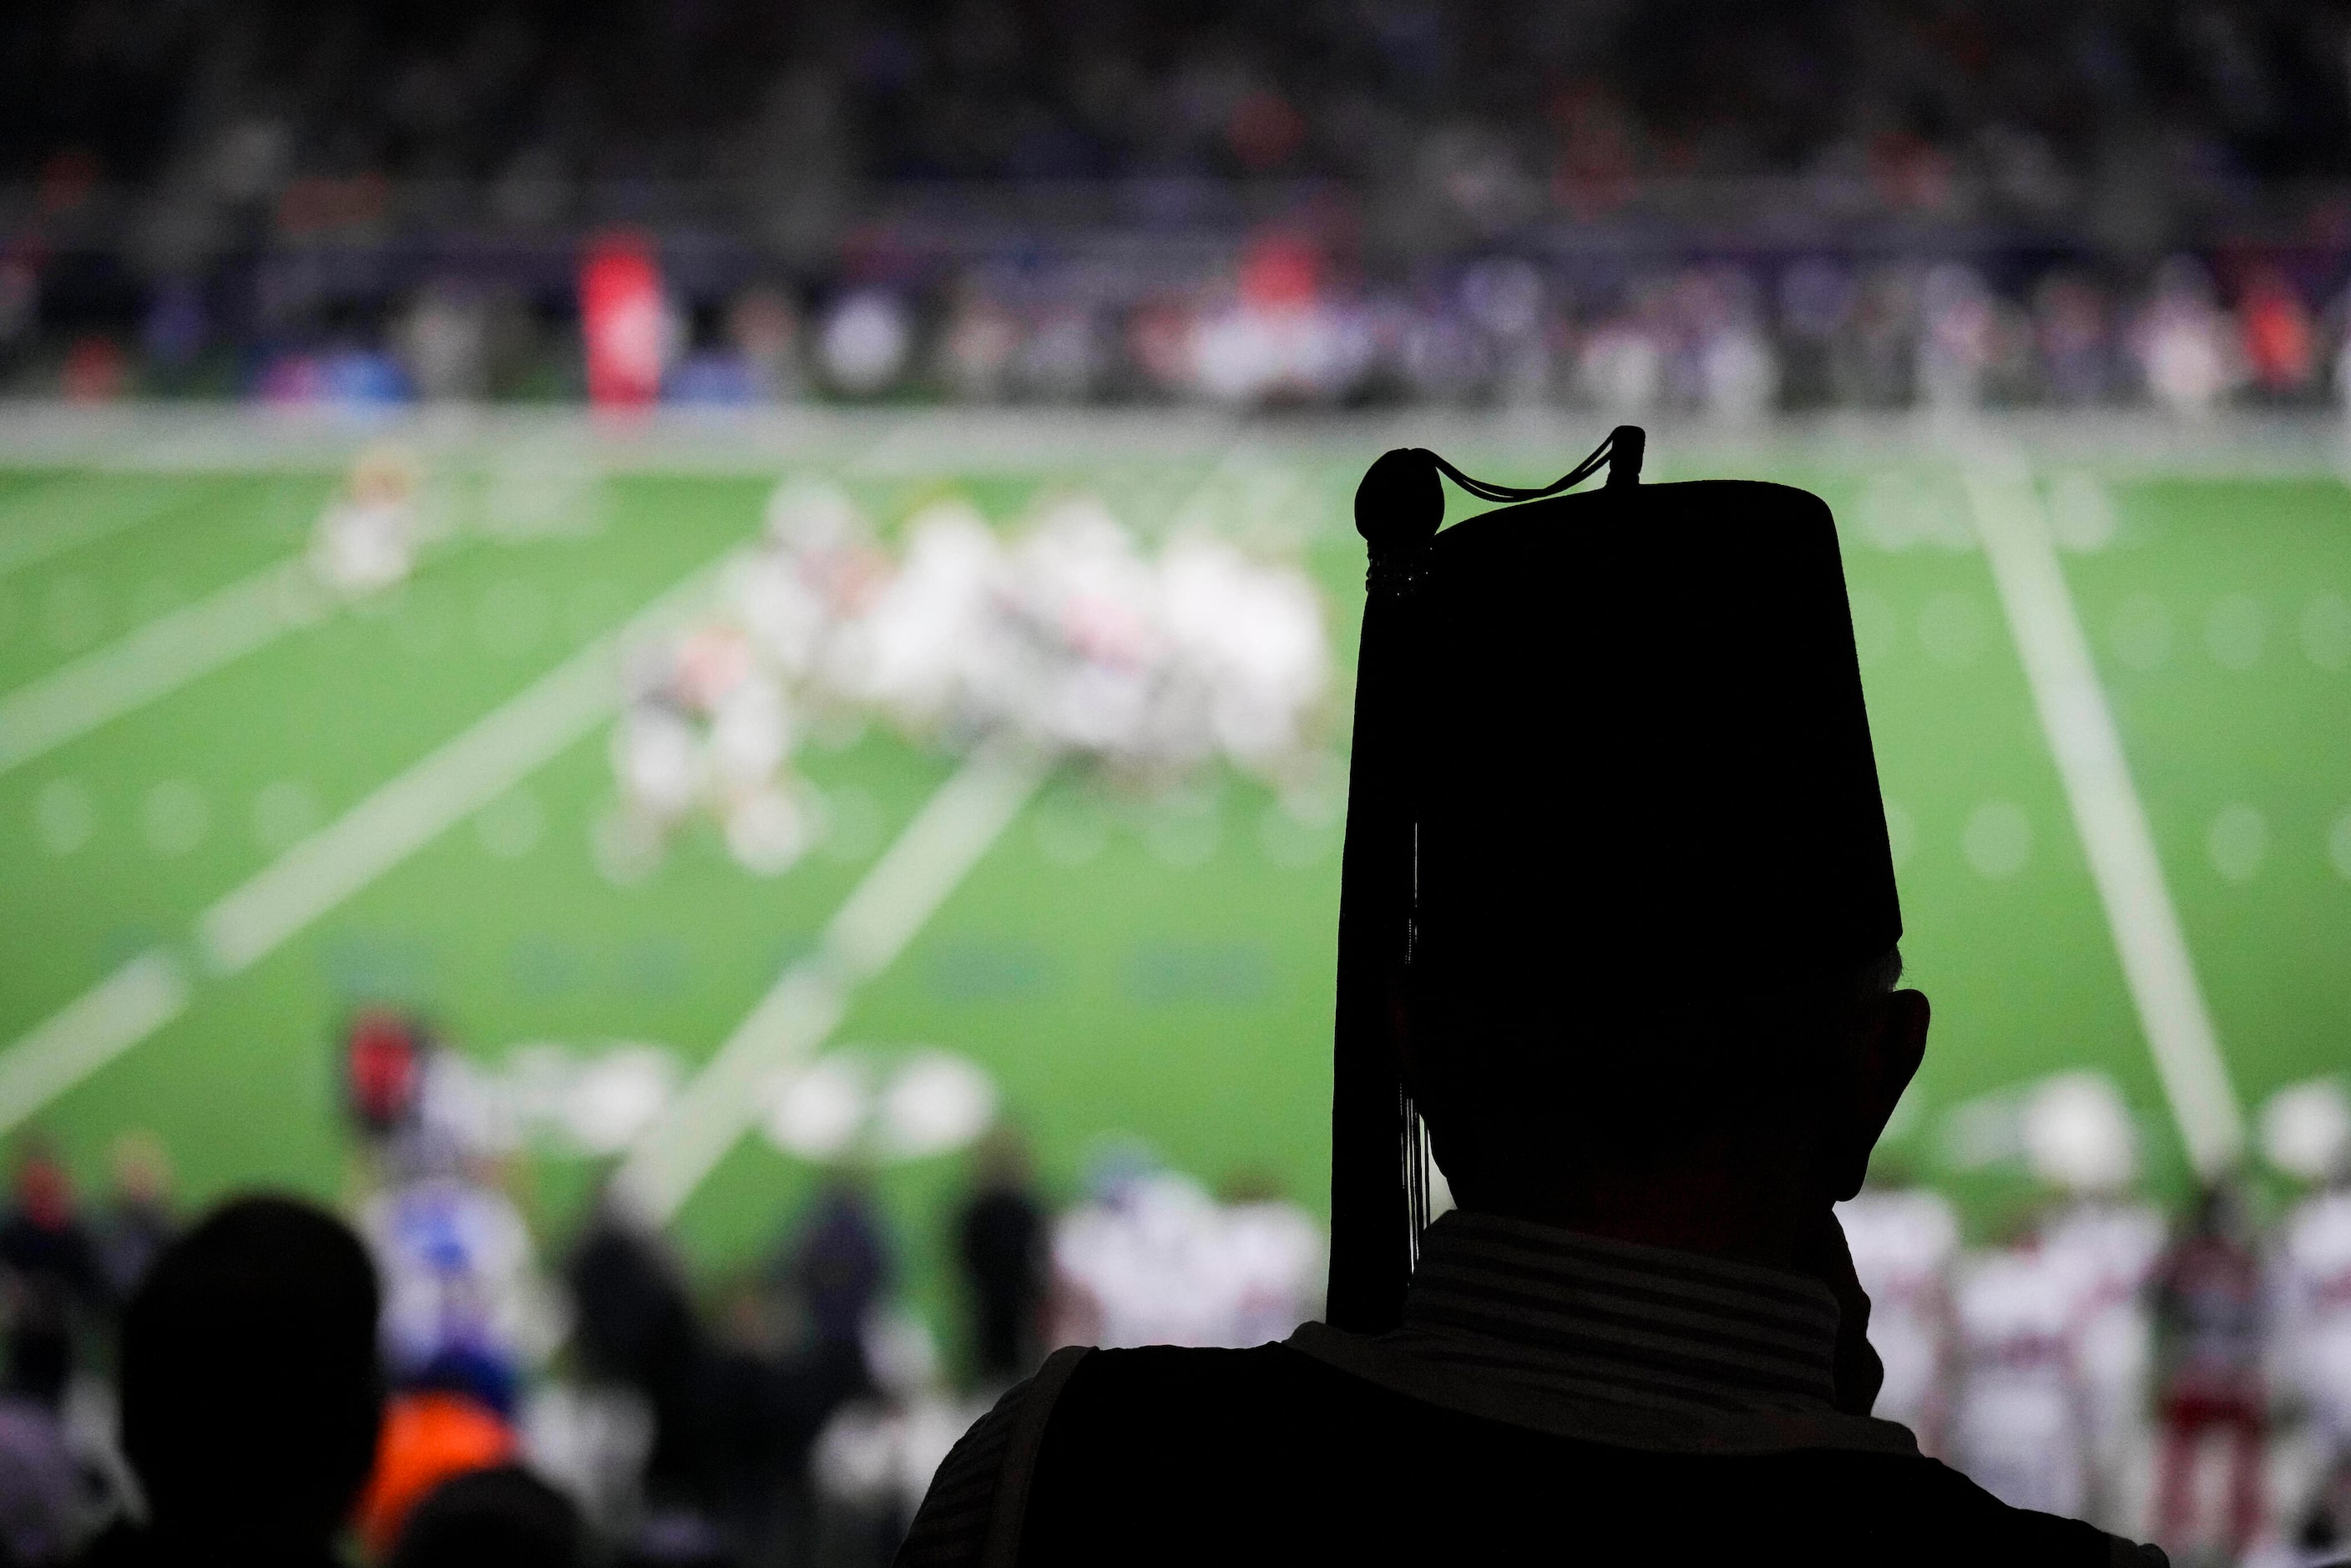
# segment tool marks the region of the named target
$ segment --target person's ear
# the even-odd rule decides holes
[[[1897,990],[1867,1005],[1856,1029],[1849,1074],[1834,1124],[1828,1130],[1828,1182],[1833,1198],[1842,1201],[1858,1191],[1865,1176],[1871,1153],[1923,1061],[1931,1016],[1929,999],[1917,990]]]

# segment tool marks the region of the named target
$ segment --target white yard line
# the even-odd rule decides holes
[[[884,970],[1016,818],[1050,770],[1046,759],[1022,749],[998,747],[978,751],[937,790],[862,880],[826,927],[814,952],[789,966],[653,1127],[635,1144],[615,1180],[636,1211],[656,1222],[669,1219],[736,1142],[760,1119],[775,1076],[807,1059],[841,1021],[854,987]]]
[[[117,641],[0,697],[0,773],[4,773],[267,644],[295,625],[310,619],[323,590],[311,582],[300,560],[278,562],[177,610],[172,611]]]
[[[2230,1168],[2243,1153],[2244,1123],[2126,757],[2029,470],[2012,450],[1990,449],[1964,457],[1973,513],[2030,685],[2164,1091],[2192,1165],[2207,1177]]]
[[[124,964],[103,982],[19,1039],[0,1056],[0,1135],[13,1130],[47,1103],[162,1026],[185,1007],[190,990],[180,963],[162,948],[152,948]]]

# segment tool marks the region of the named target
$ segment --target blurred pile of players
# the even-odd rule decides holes
[[[1247,1344],[1281,1336],[1318,1311],[1325,1241],[1316,1220],[1263,1179],[1235,1176],[1216,1197],[1129,1141],[1105,1144],[1088,1165],[1079,1199],[1055,1212],[1011,1127],[997,1121],[960,1145],[968,1175],[940,1216],[962,1321],[944,1337],[907,1302],[904,1248],[875,1195],[872,1164],[855,1154],[829,1167],[758,1262],[697,1281],[656,1230],[609,1196],[565,1239],[534,1234],[514,1095],[494,1092],[487,1069],[405,1012],[364,1010],[342,1037],[341,1082],[356,1153],[347,1199],[382,1274],[382,1349],[392,1390],[378,1465],[357,1521],[361,1545],[380,1552],[420,1499],[450,1475],[519,1458],[574,1496],[617,1562],[770,1564],[884,1563],[941,1458],[977,1413],[1059,1343]],[[2063,1073],[2015,1097],[2017,1145],[2043,1197],[1994,1246],[1966,1248],[1951,1204],[1882,1158],[1869,1187],[1842,1209],[1886,1374],[1878,1413],[1911,1426],[1925,1447],[2011,1500],[2155,1535],[2186,1560],[2279,1567],[2331,1561],[2351,1532],[2351,1103],[2334,1079],[2281,1091],[2263,1114],[2262,1181],[2217,1180],[2170,1217],[2145,1197],[2132,1118],[2113,1084],[2096,1073]],[[134,1135],[117,1145],[112,1195],[85,1210],[59,1158],[37,1142],[22,1145],[0,1235],[6,1364],[0,1400],[0,1537],[16,1562],[53,1562],[123,1485],[109,1396],[111,1319],[175,1223],[162,1151]],[[592,1092],[609,1147],[625,1079],[640,1126],[664,1090],[638,1063]],[[552,1082],[543,1061],[515,1081]]]
[[[827,483],[788,481],[770,497],[759,544],[731,563],[712,614],[683,634],[635,649],[611,753],[623,810],[599,847],[643,860],[698,813],[716,819],[736,860],[768,875],[790,867],[820,833],[824,801],[789,766],[795,745],[815,730],[861,732],[872,718],[951,750],[1012,743],[1149,791],[1166,789],[1217,758],[1280,789],[1311,780],[1322,767],[1320,727],[1331,674],[1321,595],[1298,564],[1258,559],[1217,537],[1180,532],[1152,555],[1100,500],[1076,495],[1048,503],[1019,535],[1004,540],[967,501],[936,499],[906,519],[900,550],[888,552],[847,494]]]

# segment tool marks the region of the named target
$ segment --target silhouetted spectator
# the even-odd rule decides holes
[[[56,1413],[36,1402],[14,1396],[0,1397],[0,1563],[10,1568],[34,1568],[59,1562],[71,1551],[91,1511],[92,1500]]]
[[[54,1408],[59,1404],[73,1367],[76,1315],[101,1297],[98,1254],[88,1228],[78,1213],[69,1175],[52,1151],[36,1142],[20,1154],[10,1206],[0,1220],[0,1266],[5,1266],[8,1298],[8,1391]]]
[[[1364,477],[1356,507],[1372,558],[1358,676],[1338,945],[1329,1320],[1254,1350],[1063,1348],[971,1429],[940,1469],[898,1559],[903,1564],[1290,1562],[1967,1563],[2107,1564],[2151,1560],[2085,1523],[2014,1510],[1918,1451],[1910,1431],[1868,1416],[1884,1375],[1865,1339],[1868,1309],[1833,1207],[1860,1189],[1870,1153],[1924,1055],[1928,1005],[1898,985],[1902,925],[1833,517],[1817,497],[1783,486],[1723,482],[1636,487],[1640,432],[1613,437],[1606,489],[1478,517],[1440,534],[1444,491],[1430,453],[1391,451]],[[1458,1207],[1427,1224],[1424,1126]],[[1489,501],[1541,495],[1465,481]]]
[[[442,1483],[413,1511],[387,1563],[388,1568],[573,1568],[584,1559],[584,1529],[576,1507],[559,1492],[520,1467],[503,1466],[473,1471]]]
[[[114,1192],[98,1224],[97,1260],[110,1302],[119,1310],[127,1301],[178,1228],[170,1202],[171,1172],[162,1145],[150,1134],[131,1132],[116,1139],[111,1155]]]
[[[892,1282],[895,1270],[887,1240],[868,1193],[851,1180],[836,1179],[829,1182],[817,1197],[801,1234],[780,1262],[780,1279],[801,1293],[816,1340],[839,1345],[857,1343],[874,1302]]]
[[[566,1273],[575,1306],[574,1342],[588,1374],[631,1388],[647,1400],[654,1427],[645,1481],[650,1495],[705,1499],[709,1490],[712,1466],[707,1348],[684,1282],[656,1241],[609,1202],[601,1210],[569,1258]]]
[[[164,1251],[133,1298],[125,1317],[120,1361],[121,1443],[148,1504],[144,1525],[118,1524],[87,1549],[83,1562],[102,1567],[220,1563],[288,1568],[337,1563],[333,1543],[373,1460],[383,1399],[376,1336],[380,1300],[372,1268],[359,1239],[337,1218],[296,1198],[260,1195],[230,1201]]]
[[[1047,1219],[1033,1186],[1025,1151],[1017,1134],[1008,1128],[994,1132],[976,1154],[975,1191],[956,1218],[957,1254],[973,1313],[973,1372],[980,1384],[1000,1385],[1032,1370],[1038,1357]]]

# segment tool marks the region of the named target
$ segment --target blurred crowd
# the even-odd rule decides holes
[[[2184,254],[2129,266],[2003,256],[1860,257],[1833,252],[1589,268],[1532,252],[1493,250],[1380,283],[1351,269],[1310,229],[1272,225],[1172,279],[1040,265],[955,264],[882,284],[771,278],[692,284],[663,270],[654,244],[631,234],[595,240],[558,281],[534,293],[455,267],[414,284],[366,285],[347,299],[313,276],[308,302],[256,323],[246,277],[168,280],[133,289],[111,326],[42,317],[40,262],[0,256],[0,388],[89,403],[136,395],[243,397],[273,406],[371,410],[511,400],[747,408],[809,402],[983,405],[1197,404],[1233,409],[1427,405],[1572,409],[1615,418],[1693,417],[1729,424],[1822,409],[2152,408],[2191,420],[2230,408],[2351,407],[2351,267],[2334,255]],[[625,298],[598,290],[614,248],[643,257]]]
[[[525,1218],[475,1070],[413,1016],[374,1009],[354,1018],[342,1042],[345,1103],[359,1159],[344,1210],[375,1274],[370,1309],[384,1398],[372,1459],[339,1505],[363,1561],[395,1563],[881,1564],[889,1561],[939,1461],[971,1421],[1062,1343],[1249,1344],[1280,1337],[1320,1310],[1324,1244],[1319,1225],[1263,1178],[1238,1175],[1216,1197],[1131,1142],[1108,1144],[1090,1166],[1082,1199],[1056,1212],[1042,1195],[1017,1132],[1001,1123],[968,1146],[967,1179],[941,1217],[960,1321],[944,1335],[909,1305],[905,1248],[854,1162],[833,1166],[762,1258],[721,1278],[698,1280],[615,1188],[562,1245],[544,1249]],[[110,1194],[88,1206],[46,1145],[22,1145],[1,1223],[0,1563],[141,1563],[140,1540],[196,1533],[158,1469],[198,1463],[158,1454],[153,1411],[162,1396],[214,1379],[208,1396],[246,1398],[275,1445],[295,1444],[287,1384],[329,1377],[291,1343],[255,1365],[207,1303],[145,1283],[183,1235],[162,1150],[136,1134],[117,1144]],[[266,1199],[259,1215],[234,1203],[203,1226],[291,1227],[308,1241],[270,1240],[294,1278],[332,1283],[335,1222]],[[306,1488],[291,1479],[266,1492],[298,1511]]]
[[[236,0],[44,0],[0,18],[0,391],[45,395],[224,394],[295,402],[601,396],[591,276],[646,285],[625,312],[642,398],[739,404],[812,397],[1301,403],[1558,401],[1630,413],[1978,402],[2074,404],[2335,401],[2351,214],[2351,23],[2337,5],[1439,5],[1364,0],[1267,14],[1229,7],[684,4],[383,7]],[[651,254],[650,267],[595,269],[616,242]]]
[[[345,1211],[376,1278],[368,1306],[385,1390],[373,1457],[339,1506],[365,1560],[385,1563],[866,1564],[888,1562],[941,1459],[971,1421],[1061,1343],[1250,1345],[1320,1314],[1325,1242],[1318,1222],[1262,1177],[1234,1174],[1215,1196],[1130,1139],[1098,1147],[1077,1201],[1058,1208],[1045,1197],[1017,1133],[1001,1122],[967,1145],[965,1177],[939,1216],[959,1320],[944,1334],[912,1306],[904,1249],[855,1161],[833,1164],[764,1257],[721,1277],[696,1279],[615,1187],[559,1246],[533,1234],[481,1108],[479,1071],[412,1016],[372,1009],[348,1027],[341,1075],[358,1161]],[[2175,1215],[2146,1197],[2131,1113],[2103,1075],[2073,1071],[2043,1082],[2015,1107],[2022,1153],[2043,1195],[1987,1245],[1967,1247],[1952,1204],[1883,1155],[1863,1193],[1841,1207],[1886,1376],[1876,1410],[2006,1500],[2155,1537],[2183,1561],[2276,1567],[2335,1561],[2351,1533],[2351,1103],[2334,1079],[2281,1091],[2262,1117],[2269,1181],[2216,1178]],[[85,1206],[50,1149],[22,1144],[0,1228],[5,1361],[0,1404],[0,1562],[118,1562],[155,1506],[154,1368],[202,1360],[206,1306],[142,1283],[182,1235],[162,1150],[135,1134],[115,1145],[106,1198]],[[266,1407],[300,1357],[292,1351],[217,1375]],[[141,1346],[162,1323],[179,1336],[171,1357]],[[309,1258],[298,1277],[331,1281],[330,1259]],[[232,1205],[204,1228],[262,1221]],[[482,1556],[499,1530],[530,1541]]]
[[[1553,6],[1353,0],[1268,11],[1215,0],[1177,6],[986,0],[925,7],[842,0],[782,8],[740,0],[570,7],[542,0],[397,7],[265,0],[43,0],[14,9],[0,57],[0,173],[32,179],[70,152],[87,177],[173,182],[197,194],[271,193],[279,181],[371,175],[387,180],[660,178],[802,184],[831,178],[1303,174],[1365,181],[1476,179],[1490,188],[1455,200],[1503,214],[1553,198],[1603,207],[1643,177],[1810,173],[1876,184],[1903,204],[1930,207],[1971,194],[2032,210],[2118,162],[2147,165],[2155,179],[2206,184],[2347,172],[2351,137],[2339,5],[1924,4],[1817,0],[1759,9],[1704,0],[1638,6],[1604,0]]]

